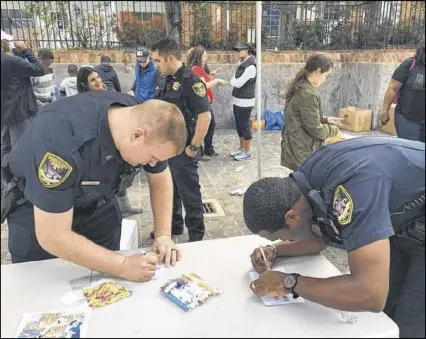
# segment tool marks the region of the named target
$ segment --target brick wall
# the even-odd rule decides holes
[[[135,63],[135,54],[117,50],[88,51],[72,50],[59,50],[54,52],[55,56],[55,63],[70,64],[95,64],[99,63],[100,58],[99,54],[105,54],[110,56],[113,63],[120,64],[131,64]],[[401,62],[407,58],[414,55],[415,50],[399,50],[395,51],[369,51],[353,52],[325,51],[330,55],[334,62],[355,63],[390,63]],[[267,64],[289,64],[304,63],[313,52],[282,51],[284,52],[262,52],[262,63]],[[237,61],[237,54],[232,51],[208,51],[208,64],[235,64]]]

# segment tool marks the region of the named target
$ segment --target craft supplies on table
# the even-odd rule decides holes
[[[197,307],[203,304],[212,297],[220,294],[221,292],[204,281],[199,277],[191,272],[187,274],[183,274],[180,278],[169,280],[161,289],[162,293],[170,300],[186,312]]]

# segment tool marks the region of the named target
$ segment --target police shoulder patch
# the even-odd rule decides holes
[[[206,95],[206,89],[205,84],[201,82],[196,82],[192,87],[195,94],[200,97],[205,97]]]
[[[352,199],[350,195],[342,185],[339,185],[336,189],[334,194],[333,205],[333,213],[337,218],[340,225],[345,225],[349,224],[352,220],[353,208],[353,203]]]
[[[64,160],[58,156],[52,153],[47,152],[42,159],[39,165],[38,170],[38,177],[40,182],[44,187],[49,188],[53,188],[58,186],[62,184],[69,176],[72,171],[72,167]]]

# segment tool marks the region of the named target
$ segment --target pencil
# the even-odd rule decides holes
[[[261,252],[263,260],[267,266],[267,263],[268,265],[267,260],[262,246],[259,246],[259,248]]]

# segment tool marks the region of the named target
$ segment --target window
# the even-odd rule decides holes
[[[31,16],[27,15],[27,13],[23,11],[14,9],[2,9],[1,12],[1,25],[2,29],[23,28],[27,28],[32,26],[32,20]]]
[[[265,31],[267,36],[270,37],[274,37],[278,34],[279,20],[280,12],[278,8],[274,6],[270,5],[265,8],[262,13],[263,18],[262,19],[263,25],[262,30]]]

